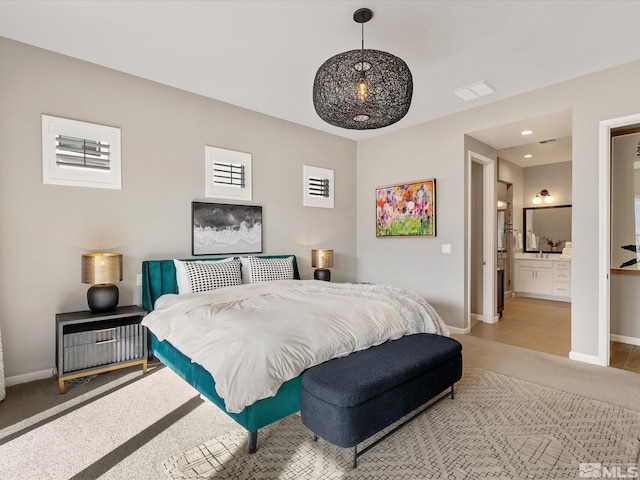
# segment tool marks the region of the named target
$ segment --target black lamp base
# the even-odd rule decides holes
[[[87,299],[90,310],[95,313],[109,312],[115,310],[118,304],[119,298],[119,291],[116,285],[110,284],[97,284],[90,287],[87,292]]]
[[[319,268],[314,271],[314,279],[318,280],[327,281],[331,282],[331,272],[329,269],[325,269]]]

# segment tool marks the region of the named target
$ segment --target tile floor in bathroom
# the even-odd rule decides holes
[[[502,318],[496,323],[488,324],[477,321],[473,321],[470,335],[498,342],[556,355],[568,357],[570,351],[571,333],[571,303],[519,297],[515,298],[505,298],[505,307]],[[640,373],[640,346],[636,346],[612,341],[610,352],[610,366]]]

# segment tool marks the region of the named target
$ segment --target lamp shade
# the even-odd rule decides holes
[[[413,89],[412,75],[406,63],[401,59],[384,51],[365,49],[364,51],[354,50],[338,54],[328,59],[317,71],[313,88],[313,101],[316,112],[325,122],[338,127],[357,130],[376,129],[396,123],[406,115],[411,104]],[[362,64],[363,56],[366,67],[366,81],[368,85],[368,95],[364,98],[359,97],[357,87],[362,76],[357,66]]]
[[[364,48],[364,24],[374,16],[370,9],[362,8],[354,12],[353,20],[362,25],[362,45],[360,50],[352,50],[332,56],[321,65],[316,74],[313,86],[313,103],[318,116],[329,124],[342,128],[358,130],[376,129],[396,123],[407,114],[412,100],[413,86],[412,74],[406,63],[398,57],[383,51]]]
[[[333,267],[333,250],[327,249],[318,249],[316,250],[312,250],[312,267],[323,269]]]
[[[92,254],[86,254],[82,255],[82,283],[91,284],[110,284],[122,280],[122,255],[118,253],[94,253]]]

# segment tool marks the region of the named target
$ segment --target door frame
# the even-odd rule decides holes
[[[472,259],[471,216],[472,163],[476,163],[481,165],[483,169],[483,296],[483,304],[482,321],[486,323],[493,323],[498,322],[496,290],[497,264],[496,227],[497,223],[496,214],[497,209],[496,192],[496,160],[469,150],[466,161],[467,195],[467,213],[466,218],[467,242],[467,276],[466,295],[467,313],[467,329],[471,328],[471,263]]]
[[[611,179],[611,130],[621,127],[640,124],[640,114],[631,115],[604,120],[599,122],[599,223],[599,296],[598,323],[598,349],[597,364],[608,367],[610,359],[610,272],[611,266],[610,243],[611,227],[610,223],[611,193],[610,183]]]

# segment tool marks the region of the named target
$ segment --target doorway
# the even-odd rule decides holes
[[[496,266],[504,269],[505,308],[502,318],[494,325],[476,322],[477,327],[501,332],[494,335],[494,340],[543,351],[536,343],[557,355],[568,356],[571,346],[571,305],[569,301],[562,302],[556,301],[556,289],[532,293],[542,294],[542,298],[525,297],[522,292],[514,299],[509,294],[514,291],[517,278],[515,259],[533,255],[531,248],[525,255],[524,208],[537,206],[533,200],[538,192],[546,190],[555,196],[553,205],[571,204],[572,173],[571,160],[571,111],[563,111],[541,117],[521,120],[510,124],[490,128],[467,134],[487,147],[496,149],[496,196],[492,206],[496,244],[493,254],[496,259]],[[554,240],[553,251],[560,250],[566,245],[554,245],[562,240],[572,240],[562,235]],[[548,339],[550,331],[555,335],[552,343]],[[525,137],[524,130],[532,130],[533,134]],[[571,270],[569,256],[565,273]],[[541,238],[550,234],[535,231]],[[507,253],[512,253],[513,264]],[[551,206],[550,200],[542,206]]]
[[[467,309],[468,317],[466,323],[470,332],[472,321],[481,321],[485,323],[494,323],[498,321],[496,306],[496,231],[496,195],[495,190],[496,180],[496,164],[495,160],[472,151],[468,151],[467,162],[467,256]]]
[[[612,247],[616,253],[620,253],[619,247],[626,248],[615,238],[620,238],[619,232],[612,232],[612,221],[620,222],[612,213],[612,193],[620,194],[619,182],[614,193],[612,186],[613,174],[612,161],[616,158],[612,153],[612,138],[618,132],[628,130],[632,127],[640,125],[640,114],[636,114],[603,121],[600,122],[599,195],[600,202],[599,209],[599,307],[598,350],[597,363],[606,366],[614,363],[617,352],[611,348],[611,340],[618,340],[628,345],[635,345],[634,350],[640,343],[640,335],[633,330],[635,326],[625,323],[625,311],[631,312],[631,317],[635,317],[635,309],[631,302],[635,301],[639,276],[632,272],[625,271],[625,264],[619,260],[612,266]],[[612,335],[612,289],[616,296],[616,335]],[[633,166],[627,175],[635,177],[635,159],[632,151]],[[638,244],[633,238],[629,241],[624,240],[624,244]],[[633,290],[631,295],[625,294],[625,288]],[[633,206],[628,206],[632,217],[633,215]],[[635,229],[630,227],[632,238]],[[633,198],[635,193],[631,192],[629,198]],[[640,370],[640,363],[637,370]]]

